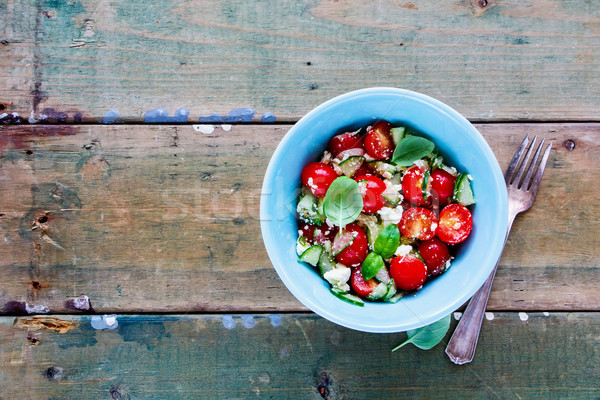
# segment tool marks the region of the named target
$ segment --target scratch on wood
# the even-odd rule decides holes
[[[13,325],[18,328],[24,328],[32,330],[39,330],[48,329],[56,331],[58,333],[65,333],[78,325],[76,322],[62,319],[54,317],[32,317],[30,318],[16,318]]]
[[[306,340],[308,346],[312,353],[314,351],[312,345],[308,336],[302,325],[299,320],[294,321],[299,328],[302,334]]]

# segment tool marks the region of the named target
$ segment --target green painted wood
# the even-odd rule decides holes
[[[49,126],[7,126],[0,131],[0,300],[0,313],[24,313],[27,306],[47,307],[52,312],[80,312],[71,303],[80,296],[87,296],[96,312],[306,311],[285,288],[270,264],[262,243],[258,218],[261,182],[270,156],[290,126],[250,126],[216,127],[212,134],[199,133],[190,126],[103,125]],[[597,184],[600,131],[599,124],[478,124],[504,169],[525,132],[539,135],[553,141],[555,146],[534,208],[517,218],[500,265],[489,305],[492,310],[600,310],[600,279],[598,275],[600,239],[600,189]],[[573,150],[567,150],[568,140],[573,140]]]
[[[355,89],[372,86],[404,87],[437,97],[473,120],[597,120],[600,103],[600,3],[592,1],[558,0],[502,1],[456,0],[443,2],[382,0],[374,4],[358,0],[324,1],[311,0],[297,1],[174,0],[111,2],[96,0],[63,1],[39,0],[7,0],[0,5],[0,37],[9,44],[0,46],[0,104],[27,117],[33,109],[36,118],[45,113],[51,121],[64,119],[97,122],[110,110],[118,110],[122,120],[142,121],[146,112],[163,106],[172,117],[179,107],[188,108],[190,121],[215,113],[225,115],[234,109],[249,107],[256,111],[255,121],[266,111],[275,114],[280,121],[294,121],[327,98]]]
[[[342,328],[314,315],[246,315],[118,316],[116,329],[94,330],[88,316],[57,316],[53,326],[75,324],[63,334],[43,326],[44,319],[2,317],[0,324],[0,397],[6,399],[228,399],[444,399],[595,399],[600,397],[598,385],[600,358],[600,315],[596,313],[552,313],[547,316],[535,311],[523,322],[517,313],[496,313],[484,322],[475,360],[470,365],[460,366],[453,365],[443,352],[443,343],[426,352],[409,345],[392,354],[391,349],[404,340],[406,334],[368,334]],[[228,326],[233,320],[236,326],[227,330],[222,318]]]

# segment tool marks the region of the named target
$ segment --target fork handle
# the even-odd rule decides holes
[[[473,360],[483,319],[493,282],[500,259],[499,258],[491,274],[482,286],[471,299],[456,328],[446,348],[445,352],[453,363],[460,365],[468,363]],[[505,245],[516,214],[509,213],[508,228],[504,243]]]

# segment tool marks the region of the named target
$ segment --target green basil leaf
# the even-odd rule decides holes
[[[393,256],[399,245],[400,237],[400,233],[397,224],[391,224],[386,227],[379,235],[376,240],[374,245],[374,249],[375,253],[379,254],[383,258],[387,259]]]
[[[328,189],[324,200],[323,211],[327,218],[340,227],[343,227],[348,224],[355,221],[363,207],[363,201],[358,184],[354,179],[342,176],[335,179]]]
[[[384,261],[382,257],[378,254],[371,252],[365,259],[362,264],[361,272],[364,280],[366,281],[374,277],[377,273],[384,265]]]
[[[401,166],[411,166],[415,161],[424,157],[431,153],[435,148],[434,143],[427,139],[417,136],[407,136],[398,143],[392,156],[392,162]]]
[[[423,350],[428,350],[439,344],[445,336],[450,326],[450,315],[447,316],[429,325],[416,329],[407,331],[408,339],[391,351],[395,351],[407,344],[410,343]]]

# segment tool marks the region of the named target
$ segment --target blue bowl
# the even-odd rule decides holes
[[[467,301],[482,285],[491,272],[501,254],[507,227],[507,194],[502,172],[493,153],[484,139],[471,123],[450,107],[428,96],[415,92],[393,88],[368,88],[341,95],[322,104],[303,117],[288,131],[272,156],[264,178],[260,208],[261,229],[264,242],[271,261],[284,284],[299,301],[315,313],[337,324],[360,331],[380,333],[400,332],[424,326],[436,321],[454,311]],[[317,270],[297,261],[296,246],[298,227],[295,209],[300,187],[300,174],[305,165],[317,159],[325,149],[330,138],[339,133],[357,129],[383,118],[393,125],[406,125],[415,129],[433,141],[448,164],[471,174],[473,178],[472,186],[477,203],[473,208],[473,229],[469,238],[461,245],[451,268],[415,293],[405,297],[395,304],[367,302],[363,308],[351,305],[330,294],[328,283],[321,278]]]

